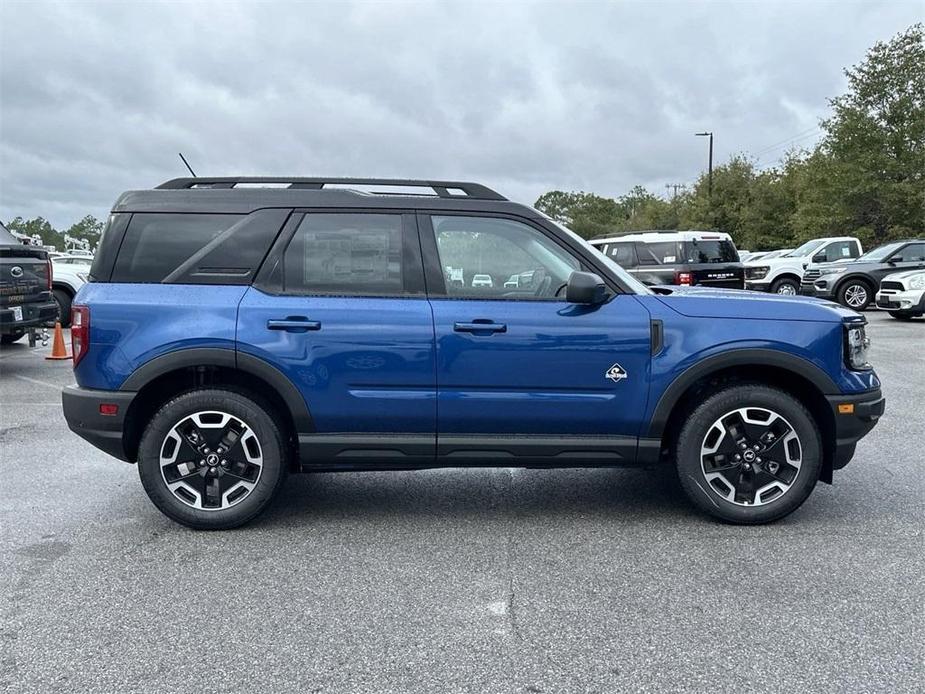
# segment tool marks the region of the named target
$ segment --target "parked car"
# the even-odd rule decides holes
[[[10,344],[20,339],[33,329],[41,327],[56,316],[56,306],[51,295],[52,267],[46,251],[38,246],[25,245],[0,223],[0,344]]]
[[[915,270],[887,275],[881,282],[880,290],[876,298],[877,306],[888,311],[893,318],[905,320],[925,315],[925,271]]]
[[[493,282],[491,276],[487,274],[474,274],[471,284],[472,287],[487,287],[489,288],[493,286]]]
[[[691,231],[652,231],[591,240],[591,244],[646,285],[674,285],[691,286],[696,285],[742,289],[744,285],[744,270],[731,237],[726,233]]]
[[[852,262],[844,263],[811,265],[804,273],[801,289],[802,294],[834,300],[843,305],[858,311],[863,311],[873,302],[881,280],[888,275],[904,270],[925,269],[925,239],[911,239],[884,244],[870,251]]]
[[[762,259],[746,263],[745,270],[746,288],[754,290],[786,295],[795,295],[799,293],[803,272],[810,263],[849,261],[861,255],[862,247],[858,239],[851,237],[831,237],[811,240],[789,253],[770,259]]]
[[[877,306],[888,311],[891,316],[897,319],[906,320],[919,316],[925,315],[925,271],[916,270],[887,275],[881,282],[879,291],[876,296]]]
[[[92,265],[79,257],[63,256],[52,258],[53,274],[53,297],[58,307],[57,316],[63,327],[69,327],[71,319],[71,305],[74,297],[88,279]]]
[[[251,520],[267,506],[290,472],[372,469],[418,469],[439,466],[675,466],[688,499],[706,513],[734,523],[761,523],[781,518],[803,504],[819,480],[830,482],[885,410],[879,380],[868,362],[865,317],[831,303],[800,298],[767,300],[750,293],[695,287],[648,288],[588,243],[542,214],[476,183],[336,179],[186,178],[120,196],[105,230],[90,275],[73,303],[74,385],[63,390],[64,415],[71,430],[114,457],[137,463],[142,485],[155,505],[170,518],[195,528],[230,528]],[[472,288],[451,279],[458,268],[471,277],[489,255],[499,277],[533,272],[525,286]],[[432,195],[386,194],[390,185],[413,186]],[[376,195],[327,186],[376,185]],[[711,243],[711,255],[727,252]]]

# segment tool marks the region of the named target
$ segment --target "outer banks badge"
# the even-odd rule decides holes
[[[616,383],[627,378],[627,373],[620,364],[616,363],[610,367],[605,374],[605,377]]]

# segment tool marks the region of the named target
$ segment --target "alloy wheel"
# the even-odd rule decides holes
[[[848,306],[852,308],[857,308],[865,305],[868,301],[868,293],[865,286],[858,284],[853,284],[845,289],[845,300]]]
[[[778,500],[791,488],[799,475],[802,463],[802,445],[794,428],[783,416],[769,409],[756,407],[745,407],[728,412],[714,422],[703,438],[700,455],[702,472],[711,490],[726,501],[741,506],[761,506]]]
[[[796,295],[796,289],[793,284],[787,283],[782,283],[777,289],[777,294],[782,295]]]
[[[226,509],[243,501],[256,486],[262,473],[263,455],[259,440],[251,427],[241,419],[225,412],[210,410],[197,412],[183,418],[169,430],[160,448],[160,467],[163,480],[168,489],[179,501],[197,510],[214,511]]]

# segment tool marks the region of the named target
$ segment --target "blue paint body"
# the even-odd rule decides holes
[[[874,371],[851,371],[844,364],[842,321],[855,314],[835,305],[802,297],[786,298],[718,290],[680,291],[672,296],[621,294],[599,307],[576,306],[560,301],[531,301],[274,296],[249,286],[90,283],[83,287],[74,302],[91,307],[90,350],[74,372],[80,387],[116,391],[137,368],[162,354],[207,346],[248,354],[278,369],[302,393],[317,433],[509,434],[644,436],[660,397],[685,370],[710,356],[742,348],[769,348],[799,357],[826,374],[843,393],[856,393],[880,387]],[[303,318],[320,323],[320,329],[296,333],[268,329],[268,321]],[[650,319],[663,321],[665,348],[650,356]],[[484,321],[505,325],[504,332],[458,332],[453,325]],[[605,375],[614,364],[622,366],[628,376],[614,382]]]

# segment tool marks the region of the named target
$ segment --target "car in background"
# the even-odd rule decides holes
[[[671,285],[742,289],[744,285],[744,268],[731,237],[726,233],[697,231],[647,231],[619,236],[595,239],[589,242],[604,255],[628,271],[646,285]]]
[[[775,258],[747,262],[745,268],[746,288],[754,290],[786,295],[795,295],[799,293],[804,270],[811,263],[849,261],[860,256],[862,252],[861,242],[855,237],[828,237],[809,241],[790,252]]]
[[[876,303],[878,307],[887,310],[892,317],[901,320],[908,320],[915,317],[925,315],[925,270],[912,270],[888,275],[881,282],[879,291],[876,296]]]
[[[80,256],[65,255],[52,258],[53,274],[52,292],[54,300],[58,307],[57,318],[65,328],[70,326],[71,318],[71,307],[74,297],[80,289],[89,279],[91,264]]]
[[[909,239],[881,245],[849,263],[829,263],[809,266],[805,271],[801,286],[801,294],[829,299],[858,311],[863,311],[873,302],[881,281],[888,275],[901,271],[925,269],[925,239]]]
[[[493,281],[490,275],[486,274],[474,274],[471,284],[472,288],[484,287],[489,288],[493,287]]]
[[[38,246],[24,244],[0,223],[0,344],[10,344],[20,339],[32,329],[41,327],[55,318],[57,308],[51,294],[52,282],[52,266],[46,251]]]

